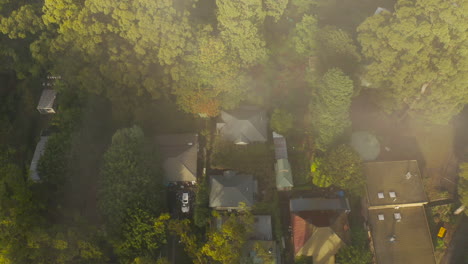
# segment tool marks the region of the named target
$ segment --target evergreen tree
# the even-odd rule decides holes
[[[311,122],[313,127],[313,131],[315,134],[315,141],[317,149],[324,151],[338,138],[351,123],[349,119],[349,109],[351,102],[351,98],[353,94],[353,81],[339,69],[334,68],[331,69],[322,77],[312,95],[312,101],[309,106],[312,118]]]

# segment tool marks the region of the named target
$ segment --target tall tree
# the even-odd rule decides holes
[[[468,161],[464,163],[460,164],[460,172],[459,176],[460,176],[457,188],[460,201],[465,207],[466,208],[464,212],[468,215]]]
[[[289,0],[264,0],[264,3],[266,7],[266,11],[267,15],[273,17],[276,23],[280,18],[281,18],[288,4]]]
[[[31,47],[33,54],[37,60],[46,64],[51,62],[55,72],[62,74],[67,81],[80,84],[87,89],[98,93],[106,92],[110,98],[121,98],[126,96],[148,94],[155,99],[168,92],[161,78],[163,71],[169,72],[185,51],[191,35],[191,27],[188,21],[189,12],[175,10],[173,1],[167,0],[150,1],[146,0],[133,1],[131,5],[126,1],[84,1],[80,2],[65,0],[52,1],[46,0],[44,3],[42,19],[47,29]]]
[[[446,123],[468,103],[468,85],[466,81],[468,77],[468,25],[467,21],[468,7],[468,0],[445,1],[441,0],[401,0],[396,4],[394,13],[383,13],[370,17],[359,26],[358,31],[363,54],[369,62],[365,70],[364,78],[369,87],[376,88],[373,93],[380,106],[388,112],[404,110],[412,116],[418,117],[429,122],[442,124]]]
[[[217,0],[216,3],[218,10],[217,16],[218,22],[218,27],[222,38],[229,47],[234,50],[242,65],[247,66],[255,65],[267,57],[267,51],[265,47],[265,43],[261,29],[263,25],[265,16],[265,12],[263,9],[263,4],[261,0],[237,0],[233,1],[229,0]]]
[[[311,113],[313,130],[315,134],[315,141],[317,149],[324,151],[338,138],[351,123],[349,119],[349,109],[351,102],[351,98],[353,94],[353,81],[340,70],[335,68],[332,68],[322,77],[317,86],[313,91],[312,101],[309,106],[309,109]]]
[[[158,215],[164,209],[164,193],[162,187],[162,173],[157,154],[151,143],[147,142],[142,131],[139,127],[135,126],[131,128],[119,129],[112,138],[112,142],[104,157],[104,162],[102,170],[102,180],[99,191],[99,206],[105,219],[110,231],[119,235],[128,209],[139,209]]]
[[[166,239],[166,233],[168,222],[170,218],[169,214],[162,214],[158,217],[153,216],[147,212],[140,209],[129,210],[127,212],[127,216],[124,224],[122,227],[122,237],[116,244],[116,252],[122,262],[123,261],[129,262],[144,257],[148,257],[152,259],[157,259],[160,247],[167,242]]]
[[[356,67],[362,58],[358,52],[353,40],[349,34],[343,30],[332,26],[325,26],[319,30],[317,35],[318,49],[319,50],[318,55],[323,65],[327,68],[337,67],[350,74],[356,71]]]
[[[208,240],[201,249],[204,254],[214,260],[223,263],[230,264],[239,263],[241,256],[241,252],[242,248],[247,241],[249,233],[252,232],[253,217],[250,212],[245,210],[237,215],[232,214],[228,217],[219,230],[214,231],[207,233]]]
[[[354,195],[359,196],[363,193],[365,183],[362,168],[362,162],[358,154],[348,145],[339,145],[339,146],[327,152],[323,158],[317,158],[316,167],[312,174],[314,184],[320,187],[327,187],[331,185],[337,186],[348,191]]]
[[[317,18],[311,15],[305,14],[300,22],[296,24],[294,31],[292,33],[292,43],[295,50],[300,56],[304,56],[309,57],[316,54],[317,42],[317,36],[318,27],[317,22],[318,24]]]
[[[235,107],[242,99],[245,95],[246,91],[246,78],[243,74],[238,60],[228,48],[221,38],[213,36],[211,27],[206,27],[197,34],[197,42],[193,52],[184,57],[184,64],[173,77],[176,81],[173,87],[173,92],[177,97],[178,105],[187,112],[197,114],[203,117],[212,117],[217,115],[221,107],[227,109]]]

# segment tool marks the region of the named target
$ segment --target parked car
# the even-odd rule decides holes
[[[188,192],[184,192],[182,195],[182,199],[181,200],[182,204],[182,208],[181,209],[183,213],[188,213],[190,208],[189,207],[189,194]]]

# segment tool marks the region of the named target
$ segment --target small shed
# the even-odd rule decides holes
[[[54,104],[56,97],[57,93],[55,90],[49,89],[45,89],[42,93],[38,104],[37,109],[41,114],[55,114],[56,112],[54,108]]]
[[[49,136],[42,136],[41,137],[38,143],[34,152],[30,167],[30,176],[33,181],[39,181],[40,177],[37,170],[38,163],[45,150]]]
[[[291,168],[288,160],[286,159],[280,159],[275,163],[276,181],[276,185],[278,190],[280,191],[284,191],[291,190],[294,185],[293,184],[293,177],[291,172]]]

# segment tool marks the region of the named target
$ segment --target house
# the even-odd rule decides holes
[[[275,166],[276,182],[277,190],[282,191],[291,190],[294,185],[293,182],[293,178],[289,161],[288,160],[287,146],[285,138],[281,135],[273,132],[273,139],[275,150],[275,155],[276,161]]]
[[[349,228],[347,220],[347,214],[350,210],[349,203],[346,198],[336,198],[332,199],[322,198],[299,198],[290,200],[291,224],[294,247],[294,254],[296,257],[301,256],[313,256],[313,263],[324,264],[330,264],[334,263],[335,255],[338,251],[349,239]]]
[[[266,112],[255,106],[243,106],[231,111],[221,111],[220,119],[217,125],[217,132],[225,139],[239,145],[244,145],[255,142],[263,142],[267,141],[267,132],[268,120],[266,116]]]
[[[239,203],[245,203],[246,206],[251,207],[255,202],[254,198],[257,191],[257,184],[252,175],[243,174],[232,171],[224,171],[222,175],[210,176],[210,188],[209,206],[217,210],[235,210],[239,208]]]
[[[368,209],[366,215],[372,243],[375,253],[376,264],[405,263],[414,263],[435,264],[435,260],[433,246],[424,206],[428,201],[424,189],[417,161],[413,160],[406,161],[376,162],[364,163],[364,172],[366,179],[366,198],[365,203]]]
[[[40,140],[39,141],[36,146],[31,163],[30,168],[30,176],[32,180],[36,182],[40,180],[40,176],[37,169],[38,169],[38,165],[39,161],[43,154],[46,148],[47,142],[49,138],[48,136],[41,136]]]
[[[197,180],[197,167],[198,145],[198,135],[187,133],[185,134],[176,134],[160,135],[156,137],[156,141],[163,159],[164,177],[164,181],[166,185],[171,184],[190,183],[195,184]]]
[[[54,108],[54,103],[56,98],[57,92],[51,89],[44,89],[42,92],[37,108],[38,111],[42,114],[55,114],[56,112]]]
[[[272,228],[271,215],[255,215],[254,218],[253,232],[250,236],[249,239],[244,247],[242,252],[242,256],[245,261],[241,263],[266,264],[274,264],[279,263],[280,255],[280,251],[275,240],[273,240]]]

